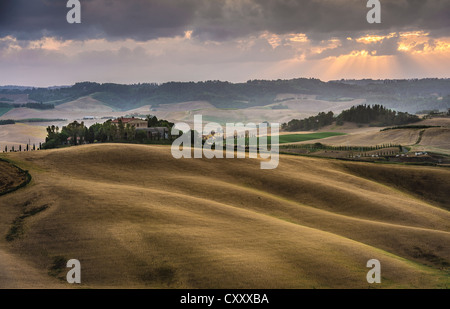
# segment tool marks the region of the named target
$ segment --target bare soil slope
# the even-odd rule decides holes
[[[387,144],[413,145],[419,140],[420,129],[408,130],[391,130],[380,132],[380,128],[364,128],[363,130],[354,132],[347,135],[328,137],[330,138],[323,139],[319,142],[329,145],[340,146],[371,146]]]
[[[9,253],[19,256],[38,272],[44,272],[50,268],[55,257],[75,258],[81,260],[83,287],[214,288],[368,288],[366,263],[370,259],[379,259],[382,266],[382,284],[376,287],[393,288],[444,288],[449,286],[450,244],[450,213],[442,202],[449,199],[450,170],[426,167],[393,166],[388,169],[374,165],[298,157],[282,156],[279,168],[271,171],[261,170],[259,160],[242,159],[238,160],[172,159],[169,147],[129,145],[89,145],[58,150],[8,154],[9,158],[33,174],[33,184],[24,189],[0,198],[0,234],[7,235],[12,223],[24,210],[47,206],[46,210],[24,220],[24,234],[10,243],[2,236],[0,243]],[[426,179],[428,194],[418,194],[414,185],[418,178]],[[8,285],[7,279],[0,277],[3,286]]]
[[[0,126],[0,152],[3,152],[5,150],[5,146],[7,146],[9,152],[12,148],[13,145],[17,151],[20,144],[22,147],[22,149],[26,149],[26,146],[29,142],[31,147],[34,145],[39,148],[39,142],[44,142],[47,135],[46,127],[38,125],[25,124],[21,123],[17,123],[13,125],[4,125]],[[52,124],[58,125],[58,123],[54,123]]]
[[[0,195],[12,189],[17,187],[27,180],[27,178],[25,173],[16,168],[16,167],[5,161],[0,160]]]
[[[450,149],[450,128],[430,128],[426,130],[425,130],[419,145],[427,146],[430,146],[438,148]]]

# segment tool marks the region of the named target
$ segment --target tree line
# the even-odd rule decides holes
[[[371,146],[335,146],[327,145],[320,143],[315,143],[313,144],[308,144],[286,145],[281,145],[279,149],[302,149],[315,150],[315,151],[319,150],[342,151],[366,152],[388,149],[389,148],[398,148],[400,153],[403,149],[400,144],[395,144],[391,143],[379,145]]]
[[[13,120],[0,120],[0,126],[3,125],[7,125],[13,124],[17,123]]]
[[[326,113],[322,112],[315,116],[310,117],[302,120],[294,119],[286,123],[282,124],[281,129],[287,131],[304,131],[317,130],[325,126],[332,124],[335,120],[334,113],[330,111],[330,112]]]
[[[382,104],[390,108],[400,109],[413,113],[419,110],[428,109],[447,109],[450,98],[450,79],[392,80],[371,80],[355,81],[347,80],[323,82],[317,79],[307,78],[299,78],[288,80],[250,80],[244,83],[232,83],[224,81],[186,82],[170,82],[161,84],[149,83],[126,85],[107,83],[103,84],[88,82],[77,83],[71,87],[0,89],[0,98],[5,94],[28,94],[30,100],[46,103],[60,104],[72,101],[85,96],[91,96],[114,108],[125,110],[146,105],[158,106],[160,104],[169,104],[190,101],[207,101],[219,108],[245,108],[253,106],[263,106],[275,103],[278,94],[283,93],[311,94],[316,95],[326,100],[338,101],[344,98],[353,99],[365,99],[370,104]]]
[[[286,123],[282,124],[282,129],[286,131],[304,131],[317,130],[325,126],[330,125],[335,122],[338,125],[342,125],[346,122],[361,124],[368,124],[372,126],[381,126],[401,125],[414,123],[420,121],[420,117],[404,112],[398,112],[388,109],[381,105],[376,104],[374,105],[362,105],[354,106],[347,110],[342,111],[339,115],[335,116],[333,112],[323,113],[325,112],[320,113],[316,116],[313,116],[302,120],[294,119]]]
[[[342,122],[350,122],[362,124],[371,124],[375,126],[381,126],[400,125],[414,123],[420,121],[420,118],[416,115],[412,115],[408,113],[404,112],[398,112],[388,109],[381,105],[376,104],[374,105],[360,105],[351,107],[349,110],[345,110],[336,118]]]
[[[48,110],[53,109],[55,108],[55,104],[33,103],[18,104],[12,103],[0,103],[0,107],[5,108],[25,108],[41,110]]]
[[[43,144],[39,143],[39,148],[36,147],[36,143],[31,146],[32,145],[26,144],[23,148],[22,145],[18,145],[17,148],[14,144],[10,147],[7,146],[9,145],[5,145],[3,149],[1,145],[0,147],[0,151],[2,148],[4,153],[11,152],[34,151],[39,150],[42,145]]]
[[[111,119],[102,124],[96,123],[89,127],[85,126],[84,122],[78,123],[80,122],[75,121],[61,128],[54,125],[47,127],[47,135],[45,143],[42,145],[42,149],[48,149],[57,148],[65,145],[74,146],[89,143],[120,142],[143,143],[148,139],[146,131],[136,130],[135,127],[129,124],[124,124],[120,118],[118,124],[114,124]],[[155,116],[148,115],[146,119],[149,127],[167,127],[170,131],[174,124],[166,120],[159,119]]]

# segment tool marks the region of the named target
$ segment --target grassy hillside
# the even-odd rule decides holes
[[[27,188],[0,198],[0,251],[19,257],[48,280],[47,272],[56,277],[52,282],[59,285],[57,278],[66,274],[54,265],[60,259],[80,259],[82,266],[82,287],[206,288],[368,288],[366,263],[370,259],[379,259],[382,266],[382,284],[374,287],[389,288],[449,288],[450,246],[450,213],[441,203],[449,197],[450,170],[427,167],[382,166],[300,157],[282,156],[278,170],[261,170],[258,160],[243,159],[237,160],[173,159],[167,146],[114,145],[105,144],[75,147],[57,150],[8,154],[8,158],[32,174],[33,182]],[[5,238],[17,218],[31,213],[22,223],[24,234],[9,243]],[[426,194],[418,194],[414,185],[418,178],[427,180]],[[0,286],[9,284],[0,275]]]
[[[291,134],[281,135],[279,138],[279,142],[280,144],[291,143],[315,140],[326,138],[334,136],[339,136],[346,135],[345,133],[329,132],[319,132],[321,133],[300,134]]]
[[[1,116],[5,114],[11,110],[13,108],[5,107],[0,107],[0,116]]]

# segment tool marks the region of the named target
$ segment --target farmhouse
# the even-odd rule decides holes
[[[66,141],[66,143],[62,143],[68,145],[72,144],[73,137],[68,137]],[[81,141],[81,137],[77,136],[76,138],[77,142],[75,142],[79,145],[80,145],[82,140]],[[84,140],[83,143],[84,144],[85,144]]]
[[[136,128],[137,131],[145,131],[147,134],[147,138],[154,140],[167,139],[171,138],[170,137],[170,133],[169,128],[165,127],[151,127],[149,128]]]
[[[128,123],[131,126],[135,127],[136,129],[147,128],[148,126],[148,122],[145,120],[144,120],[137,118],[131,117],[133,118],[126,118],[122,117],[114,120],[111,122],[115,125],[118,126],[120,121],[122,122],[125,127]]]
[[[169,128],[165,127],[148,127],[148,123],[147,120],[143,120],[138,118],[126,118],[122,117],[114,120],[111,122],[118,127],[120,120],[124,126],[129,125],[133,127],[138,131],[142,131],[146,132],[147,138],[154,140],[170,139],[170,132]]]

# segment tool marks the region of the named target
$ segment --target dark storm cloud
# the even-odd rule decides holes
[[[241,37],[266,31],[278,34],[283,34],[292,32],[305,33],[314,40],[322,40],[331,36],[346,37],[357,31],[398,31],[416,29],[429,31],[431,36],[447,35],[450,25],[450,0],[381,0],[382,8],[382,24],[367,24],[366,17],[367,11],[366,0],[307,0],[303,1],[289,0],[122,0],[81,0],[82,8],[82,25],[68,24],[66,20],[66,0],[2,0],[0,6],[0,36],[12,35],[20,39],[34,39],[49,35],[69,39],[105,38],[111,40],[128,38],[143,40],[181,35],[188,30],[194,30],[193,35],[199,38],[219,41],[234,38]]]
[[[147,40],[162,37],[172,37],[178,35],[182,35],[192,20],[199,1],[191,0],[187,1],[181,0],[134,0],[130,1],[118,0],[80,0],[81,6],[82,24],[67,24],[66,15],[70,9],[66,7],[67,0],[2,0],[0,26],[0,36],[12,35],[20,39],[36,39],[45,36],[55,36],[65,39],[89,39],[93,38],[120,39],[130,38],[138,40]]]
[[[305,1],[285,0],[253,0],[251,1],[233,1],[233,5],[219,5],[213,1],[208,10],[201,9],[205,14],[200,18],[195,20],[195,33],[212,39],[216,38],[240,36],[260,31],[268,31],[279,34],[292,33],[307,33],[309,38],[316,40],[328,39],[330,36],[345,37],[357,32],[366,31],[398,31],[414,29],[427,30],[436,35],[442,35],[450,29],[450,1],[446,0],[381,0],[382,24],[369,24],[365,18],[369,10],[366,6],[367,0],[309,0]],[[207,18],[212,11],[216,15],[214,19]]]

